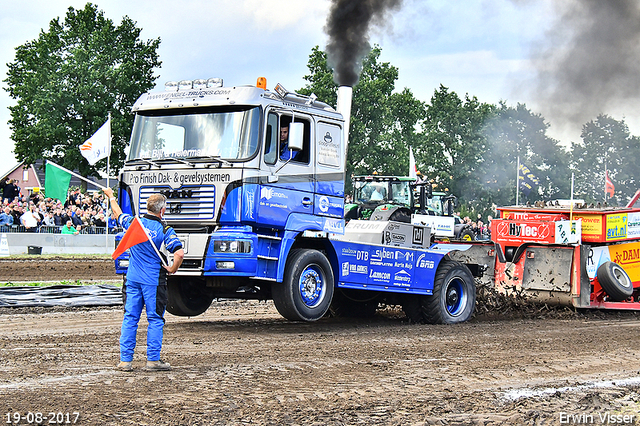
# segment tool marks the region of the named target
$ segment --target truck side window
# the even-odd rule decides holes
[[[294,122],[298,123],[300,122],[304,124],[303,149],[300,151],[290,151],[288,147],[288,139],[289,125],[293,117],[285,115],[280,116],[279,138],[280,142],[280,161],[287,161],[291,156],[291,161],[297,163],[303,163],[308,164],[309,162],[311,133],[311,126],[309,121],[307,120],[296,117]]]
[[[267,129],[265,139],[264,160],[266,164],[270,164],[272,165],[276,163],[277,157],[279,136],[278,117],[276,114],[270,113],[268,116],[267,125]]]

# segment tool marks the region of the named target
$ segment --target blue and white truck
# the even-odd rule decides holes
[[[467,265],[449,259],[446,253],[457,246],[430,247],[429,227],[389,221],[350,221],[346,227],[343,217],[346,157],[352,88],[340,86],[337,109],[315,99],[287,91],[279,84],[273,91],[266,89],[266,80],[260,77],[256,85],[226,87],[218,78],[167,83],[165,91],[142,94],[133,107],[135,118],[128,156],[119,178],[119,202],[124,212],[145,214],[148,195],[159,192],[168,197],[165,221],[175,229],[185,249],[185,258],[178,272],[168,278],[168,311],[174,315],[193,316],[204,313],[216,298],[272,299],[279,313],[289,320],[312,321],[320,319],[330,311],[335,315],[372,315],[380,303],[401,305],[410,319],[417,322],[454,323],[468,320],[475,307],[475,276],[481,275],[482,265]],[[126,274],[127,254],[116,260],[116,271]]]

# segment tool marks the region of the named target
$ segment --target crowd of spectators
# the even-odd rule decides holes
[[[46,197],[40,192],[35,192],[29,195],[24,195],[15,180],[8,179],[2,188],[2,196],[0,206],[0,230],[4,232],[9,231],[43,232],[73,234],[82,233],[104,233],[108,226],[110,234],[118,226],[114,217],[107,217],[108,201],[103,193],[83,194],[78,188],[70,191],[67,198],[64,202]]]
[[[478,213],[477,220],[473,221],[469,216],[465,216],[465,217],[461,219],[463,223],[469,225],[475,236],[475,240],[487,240],[491,238],[490,224],[493,216],[488,216],[486,224],[482,219],[482,216]]]

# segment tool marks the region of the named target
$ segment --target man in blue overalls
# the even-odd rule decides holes
[[[164,265],[150,241],[143,242],[130,248],[130,262],[127,272],[124,296],[125,312],[121,329],[120,346],[120,362],[117,369],[128,371],[133,370],[132,362],[136,341],[137,329],[143,306],[146,306],[146,314],[148,322],[147,337],[147,358],[146,369],[151,370],[170,370],[170,364],[160,360],[163,335],[164,317],[167,301],[167,274],[172,274],[179,268],[184,257],[184,252],[180,241],[172,228],[164,224],[162,218],[166,209],[166,198],[160,194],[152,194],[147,201],[147,213],[140,219],[155,247],[159,249],[164,243],[167,250],[173,254],[174,262],[170,267]],[[111,207],[118,220],[119,225],[127,230],[135,217],[122,212],[111,189],[107,188],[103,191],[109,198]]]

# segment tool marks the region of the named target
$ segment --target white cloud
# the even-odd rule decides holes
[[[169,80],[214,77],[222,77],[226,84],[253,84],[258,76],[267,76],[269,88],[279,82],[291,90],[302,88],[309,54],[314,46],[325,47],[327,38],[323,31],[330,4],[330,0],[163,0],[102,0],[95,2],[116,24],[127,14],[143,30],[141,36],[144,40],[160,37],[162,41],[159,51],[162,67],[158,72],[160,85]],[[468,93],[483,102],[496,102],[505,98],[510,104],[525,102],[534,112],[536,106],[529,103],[527,93],[517,84],[530,78],[529,51],[532,43],[543,38],[556,13],[554,6],[558,0],[471,0],[464,2],[445,0],[404,0],[402,9],[392,15],[391,24],[371,31],[370,42],[382,45],[382,59],[399,68],[398,89],[408,87],[421,100],[428,101],[441,83],[462,96]],[[63,18],[68,7],[83,8],[87,0],[30,0],[23,2],[0,0],[3,12],[0,18],[0,80],[6,78],[6,63],[14,61],[15,47],[38,37],[39,32],[55,17]],[[3,89],[0,93],[0,147],[5,154],[13,149],[8,124],[10,99]],[[624,113],[632,131],[640,131],[640,110],[619,108],[620,119]],[[15,164],[11,156],[4,155],[0,157],[0,174]]]

